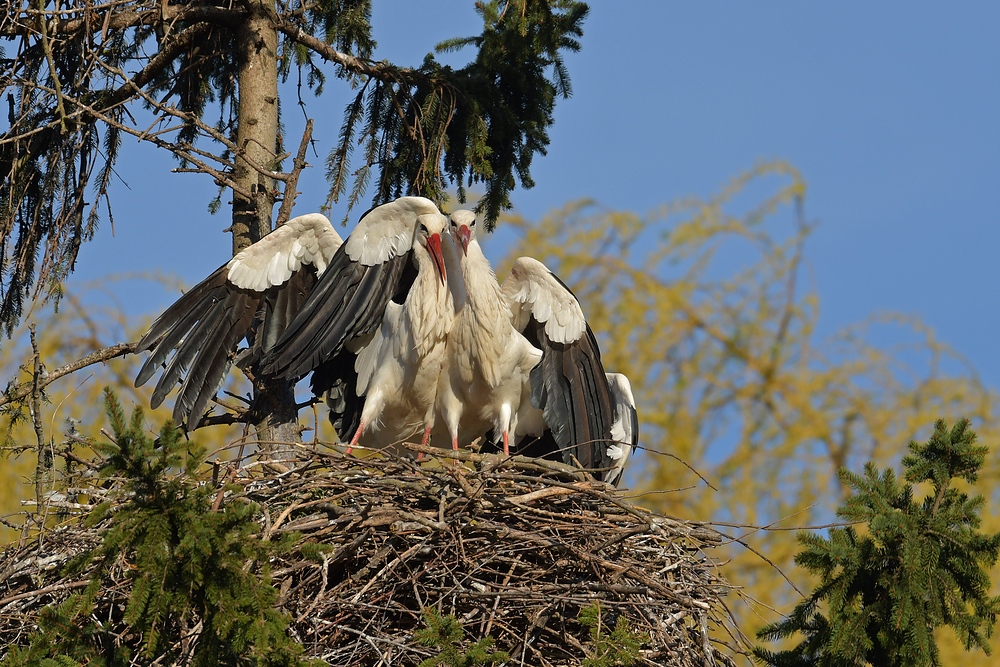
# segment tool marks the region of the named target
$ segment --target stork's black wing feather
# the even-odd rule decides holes
[[[325,395],[329,411],[329,418],[342,442],[348,442],[359,427],[361,414],[364,404],[364,397],[357,394],[357,385],[358,375],[354,368],[357,355],[343,348],[337,355],[321,364],[313,373],[310,380],[311,389],[316,396]]]
[[[365,266],[351,259],[345,252],[346,245],[340,247],[333,259],[271,352],[261,362],[268,375],[296,380],[316,369],[325,361],[334,357],[350,342],[373,331],[380,325],[388,302],[400,292],[406,267],[411,262],[412,251],[402,253],[373,266]]]
[[[607,469],[612,463],[607,451],[612,444],[611,427],[613,421],[612,400],[596,340],[588,324],[585,335],[575,342],[565,344],[551,341],[545,333],[543,324],[532,319],[523,333],[532,344],[542,350],[542,359],[530,374],[532,405],[542,411],[544,420],[549,429],[551,440],[542,437],[533,445],[536,449],[551,441],[566,464],[578,463],[586,469]]]
[[[173,412],[175,422],[187,425],[193,412],[199,415],[221,383],[235,354],[238,343],[249,334],[254,316],[262,307],[264,294],[237,288],[227,281],[227,268],[223,266],[186,293],[166,310],[154,323],[138,344],[137,351],[149,350],[151,354],[138,373],[134,385],[138,387],[146,383],[161,366],[164,370],[154,389],[150,405],[155,408],[160,405],[171,390],[180,384],[181,388]]]
[[[216,301],[224,297],[224,290],[226,279],[226,267],[222,267],[184,294],[157,318],[137,345],[136,352],[151,350],[151,354],[141,368],[135,380],[136,388],[144,385],[166,361],[169,356],[195,323],[200,320]]]
[[[211,310],[214,299],[209,298],[194,302],[191,308],[182,315],[165,334],[145,347],[139,347],[138,352],[148,348],[151,353],[141,368],[135,380],[135,387],[143,386],[159,369],[166,369],[167,360],[188,334],[189,330]],[[171,387],[180,381],[178,374],[164,381]],[[154,409],[160,404],[161,398],[152,405]]]
[[[289,281],[281,286],[269,288],[265,294],[264,304],[265,310],[257,321],[253,333],[253,344],[251,353],[248,358],[241,363],[241,367],[254,366],[256,371],[260,373],[259,362],[266,352],[273,348],[285,330],[303,306],[308,296],[315,287],[318,277],[314,267],[308,266],[297,272],[293,273]]]
[[[239,343],[245,339],[252,344],[251,353],[241,359],[240,366],[245,368],[253,364],[277,340],[316,282],[316,268],[307,266],[293,274],[288,282],[261,292],[237,287],[228,280],[228,267],[223,266],[183,295],[156,320],[137,345],[137,351],[149,350],[151,354],[137,374],[135,386],[142,386],[162,367],[163,371],[153,391],[151,406],[157,408],[174,387],[181,386],[172,412],[175,422],[194,428],[237,357]]]
[[[196,427],[204,413],[210,400],[219,389],[234,360],[238,343],[247,336],[258,310],[252,307],[254,301],[242,290],[230,292],[227,299],[213,311],[220,314],[213,326],[208,320],[204,329],[205,333],[186,379],[175,402],[174,411],[175,419],[183,418],[190,428]]]

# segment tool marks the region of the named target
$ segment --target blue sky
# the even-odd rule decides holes
[[[1000,268],[995,256],[1000,243],[1000,64],[1000,2],[933,3],[671,2],[592,2],[580,53],[567,57],[575,95],[559,103],[547,156],[537,156],[532,171],[537,187],[514,192],[515,209],[532,219],[575,198],[590,197],[609,208],[644,212],[686,195],[709,196],[740,172],[765,159],[785,159],[800,169],[808,184],[807,215],[820,223],[807,250],[809,276],[821,300],[820,334],[828,334],[882,310],[921,317],[972,363],[987,384],[1000,388],[1000,355],[997,350]],[[115,234],[106,221],[94,242],[84,247],[71,287],[107,274],[154,269],[193,283],[227,260],[230,246],[225,215],[209,216],[205,205],[215,192],[206,177],[170,174],[171,160],[153,149],[127,141],[119,171],[127,185],[114,189]],[[416,66],[441,38],[478,33],[479,24],[470,1],[404,3],[375,0],[376,57]],[[323,97],[311,103],[321,149],[316,168],[302,181],[296,214],[315,210],[326,196],[321,163],[339,128],[348,92],[331,80]],[[129,312],[149,313],[165,307],[175,296],[146,281],[112,286]],[[295,145],[299,110],[287,102],[283,113]]]

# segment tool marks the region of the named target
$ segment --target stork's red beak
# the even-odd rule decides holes
[[[463,249],[463,254],[467,255],[467,251],[471,238],[472,233],[469,225],[461,224],[458,230],[458,236]]]
[[[440,234],[435,233],[427,236],[427,247],[434,261],[439,272],[439,276],[443,285],[447,279],[446,271],[442,249]]]

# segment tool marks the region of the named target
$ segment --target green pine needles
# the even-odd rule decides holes
[[[275,542],[260,540],[256,504],[235,501],[212,509],[218,490],[199,481],[196,473],[204,461],[205,449],[189,441],[168,421],[154,440],[145,433],[142,410],[136,409],[128,421],[115,395],[106,389],[106,406],[116,444],[92,443],[108,460],[101,474],[107,478],[124,478],[116,501],[99,504],[88,519],[90,526],[110,520],[100,545],[68,564],[68,573],[92,568],[84,591],[44,610],[29,646],[12,649],[3,665],[41,665],[46,666],[155,664],[226,665],[303,665],[302,648],[286,634],[289,618],[275,609],[278,593],[270,583],[268,561],[272,555],[289,551],[297,536],[290,534]],[[128,603],[111,618],[96,618],[91,614],[102,591],[115,585],[111,575],[125,570],[132,579]]]
[[[939,420],[928,443],[909,443],[910,454],[904,457],[905,482],[897,479],[891,468],[881,472],[870,463],[861,476],[842,469],[840,477],[854,492],[837,513],[842,519],[864,525],[867,529],[831,528],[828,539],[812,532],[798,535],[804,549],[796,557],[796,563],[818,576],[821,584],[784,619],[760,629],[757,638],[773,642],[800,633],[806,638],[792,649],[775,652],[757,646],[753,652],[760,663],[782,667],[813,665],[828,667],[875,665],[882,667],[935,666],[941,664],[933,632],[942,625],[950,626],[969,650],[976,646],[989,654],[988,644],[1000,605],[1000,598],[989,595],[991,585],[988,570],[996,562],[1000,548],[1000,534],[979,533],[984,500],[981,495],[970,496],[955,486],[957,479],[974,485],[988,450],[975,444],[976,436],[965,419],[950,429]],[[930,484],[930,492],[918,503],[914,497],[914,484]]]
[[[492,637],[487,636],[465,647],[464,630],[459,620],[453,615],[442,616],[440,612],[432,607],[423,611],[425,627],[414,632],[414,639],[418,644],[439,650],[438,655],[421,661],[418,667],[477,667],[502,664],[510,659],[507,653],[500,651],[491,651],[494,641]]]
[[[588,628],[592,645],[588,652],[590,656],[582,660],[582,667],[628,667],[638,662],[640,656],[639,652],[644,641],[643,635],[632,632],[625,617],[620,615],[615,619],[613,629],[606,625],[602,617],[599,601],[581,610],[578,619],[583,626]]]

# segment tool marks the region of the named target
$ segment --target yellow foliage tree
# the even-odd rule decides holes
[[[997,394],[983,386],[972,369],[924,324],[883,312],[826,340],[818,340],[819,298],[802,284],[804,253],[812,226],[804,216],[805,181],[788,163],[769,161],[741,175],[712,197],[684,199],[648,215],[604,210],[590,201],[575,202],[534,223],[513,215],[507,221],[519,230],[519,240],[498,271],[502,279],[514,257],[529,254],[543,261],[575,290],[600,341],[606,370],[628,374],[639,405],[642,451],[626,475],[640,503],[680,518],[712,522],[733,536],[732,560],[724,567],[729,581],[744,588],[749,605],[733,608],[748,632],[775,616],[768,609],[790,611],[804,582],[791,561],[798,548],[793,527],[828,522],[846,494],[835,474],[843,465],[859,472],[865,461],[897,465],[910,439],[927,437],[935,419],[969,418],[994,455],[979,485],[982,492],[995,487],[1000,465]]]

